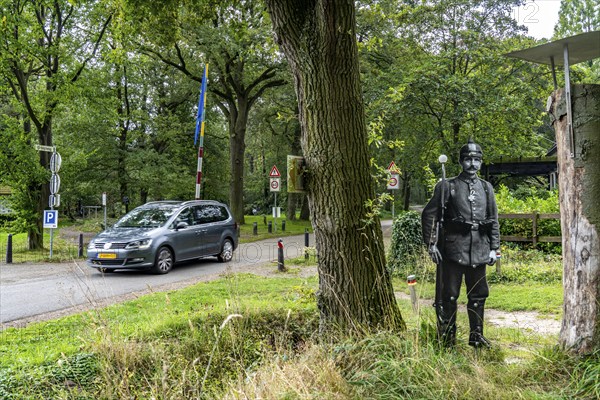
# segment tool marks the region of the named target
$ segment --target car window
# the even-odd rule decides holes
[[[174,212],[175,206],[163,206],[161,207],[150,207],[134,209],[119,220],[114,226],[118,228],[155,228],[164,225]]]
[[[189,226],[194,225],[194,223],[192,211],[191,207],[185,207],[187,208],[183,209],[177,217],[175,221],[175,225],[180,222],[184,222],[188,224]]]
[[[229,216],[227,211],[224,206],[212,205],[200,205],[194,207],[194,217],[196,224],[202,224],[222,221],[227,220]]]

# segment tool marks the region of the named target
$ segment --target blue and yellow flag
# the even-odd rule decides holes
[[[205,110],[206,98],[208,69],[208,65],[205,65],[203,75],[201,86],[201,90],[198,105],[198,109],[196,121],[196,125],[194,141],[194,146],[197,143],[199,134],[203,140],[204,132]]]

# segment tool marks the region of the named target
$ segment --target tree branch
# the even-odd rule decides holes
[[[114,13],[111,13],[106,20],[103,25],[99,35],[95,43],[94,42],[94,47],[91,54],[86,58],[75,73],[71,80],[72,83],[76,82],[85,68],[87,63],[94,57],[99,47],[101,41],[106,31]]]
[[[264,85],[257,91],[255,95],[250,97],[248,101],[248,107],[250,108],[257,99],[261,97],[265,90],[269,88],[281,86],[285,85],[287,82],[284,80],[276,80],[268,82]]]

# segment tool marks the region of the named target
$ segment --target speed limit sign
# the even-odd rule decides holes
[[[388,181],[387,189],[391,190],[395,190],[399,189],[399,174],[391,174]]]
[[[279,192],[280,190],[280,178],[270,178],[270,191],[273,192]]]

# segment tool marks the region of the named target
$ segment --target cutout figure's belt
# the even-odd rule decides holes
[[[444,225],[445,231],[449,233],[460,233],[465,234],[471,231],[480,231],[484,233],[490,232],[494,222],[493,220],[489,220],[479,221],[470,222],[459,219],[453,219],[455,220],[447,221]]]

